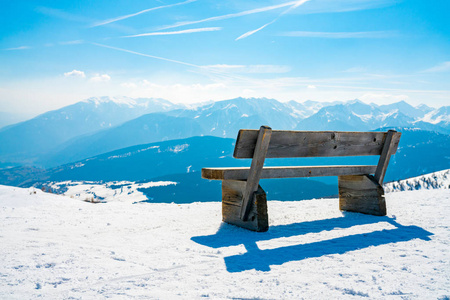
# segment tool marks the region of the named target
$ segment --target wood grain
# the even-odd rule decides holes
[[[260,179],[281,178],[311,177],[330,176],[350,175],[367,174],[374,174],[376,170],[377,166],[373,165],[358,165],[353,166],[300,166],[266,167],[262,168]],[[237,167],[235,168],[202,168],[202,178],[212,180],[247,180],[250,168],[246,167]]]
[[[373,176],[369,175],[347,175],[338,177],[339,193],[339,206],[340,210],[356,212],[380,216],[386,215],[386,205],[384,195],[384,191],[381,185],[380,186]]]
[[[350,132],[328,131],[287,131],[273,130],[266,158],[308,157],[356,156],[381,155],[382,150],[387,132]],[[253,130],[243,129],[239,131],[233,156],[236,158],[252,158],[254,151],[259,131]],[[397,148],[400,137],[400,133],[395,133],[392,139],[394,155]]]
[[[269,227],[268,221],[267,202],[266,194],[263,189],[259,186],[257,191],[252,195],[252,205],[246,221],[243,221],[240,217],[240,213],[242,205],[242,198],[246,185],[246,181],[224,180],[222,183],[222,221],[254,231],[262,232],[267,231]]]
[[[272,129],[267,126],[261,126],[259,131],[258,136],[254,150],[251,166],[248,174],[246,187],[243,195],[241,208],[240,217],[243,221],[246,221],[251,207],[253,194],[257,191],[259,184],[260,177],[271,138]]]
[[[391,155],[396,151],[398,144],[394,144],[393,139],[397,132],[398,135],[399,133],[399,139],[401,135],[402,134],[390,129],[387,133],[384,145],[382,151],[374,177],[379,184],[382,185],[384,180],[384,179],[390,159]]]

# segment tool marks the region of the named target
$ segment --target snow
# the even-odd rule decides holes
[[[110,102],[118,104],[125,105],[129,107],[133,107],[137,105],[137,104],[136,100],[131,98],[125,97],[112,97],[105,96],[101,97],[92,97],[85,100],[82,102],[89,102],[94,103],[97,107],[102,103],[106,103]]]
[[[177,145],[173,147],[169,147],[167,150],[167,151],[175,153],[177,153],[181,152],[185,150],[189,147],[189,144],[184,144],[180,145]]]
[[[379,119],[383,121],[390,117],[395,116],[393,115],[398,114],[398,109],[395,109],[386,113],[382,113],[379,115]]]
[[[301,299],[447,299],[450,295],[450,218],[450,190],[409,191],[386,194],[388,216],[382,217],[339,212],[337,199],[325,199],[289,202],[269,201],[270,230],[265,233],[256,233],[221,223],[221,202],[184,204],[172,204],[113,202],[95,204],[37,190],[0,186],[0,299],[101,299],[105,298],[122,299]]]
[[[106,159],[110,160],[120,158],[121,158],[127,157],[141,152],[147,151],[153,149],[159,149],[160,146],[152,146],[148,147],[131,152],[123,153],[125,154],[111,156]]]
[[[426,122],[433,124],[437,124],[441,122],[448,123],[450,122],[450,115],[446,112],[448,111],[448,107],[442,107],[434,110],[425,115],[421,120],[421,121]]]
[[[394,182],[388,183],[384,185],[385,192],[407,191],[410,190],[433,189],[450,189],[450,169],[445,170],[411,178]]]
[[[367,122],[374,118],[373,113],[367,114],[357,114],[354,112],[352,112],[353,115],[359,118],[364,122]]]
[[[101,203],[116,201],[132,203],[148,200],[147,196],[138,189],[144,189],[154,187],[173,185],[177,184],[176,182],[166,181],[139,183],[127,181],[98,182],[82,181],[65,181],[63,182],[52,182],[47,185],[52,189],[52,191],[58,194],[63,194],[66,196],[80,200],[94,202],[103,202]]]
[[[232,103],[228,104],[224,107],[223,106],[222,110],[226,110],[235,109],[233,108],[237,109],[238,107],[234,104],[230,104]]]

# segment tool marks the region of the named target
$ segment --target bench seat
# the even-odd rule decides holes
[[[326,176],[360,175],[367,174],[374,174],[377,167],[376,165],[362,165],[342,166],[335,165],[331,166],[287,166],[267,167],[263,167],[260,178],[262,179],[281,178],[313,177]],[[212,180],[245,180],[249,177],[250,167],[234,167],[230,168],[202,168],[202,178]]]
[[[250,167],[215,168],[202,168],[202,178],[222,181],[222,221],[255,231],[267,231],[269,227],[266,194],[259,184],[260,179],[334,176],[338,176],[339,202],[339,208],[344,211],[350,211],[376,215],[386,215],[386,205],[382,184],[391,155],[395,154],[399,143],[401,133],[391,130],[384,132],[350,132],[328,131],[293,131],[273,130],[267,126],[261,126],[259,130],[243,129],[239,131],[234,150],[233,157],[239,159],[252,159]],[[343,157],[345,156],[379,156],[378,165],[285,166],[263,166],[266,158],[326,157]]]

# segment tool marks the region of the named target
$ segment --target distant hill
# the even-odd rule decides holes
[[[450,168],[450,135],[436,132],[432,132],[415,129],[401,128],[394,128],[402,133],[402,135],[397,153],[391,159],[386,176],[385,182],[408,178],[443,170]]]
[[[199,124],[194,120],[182,117],[173,117],[161,114],[155,113],[153,114],[147,114],[107,130],[100,131],[93,134],[75,138],[61,145],[46,155],[41,157],[40,161],[42,165],[53,166],[75,161],[101,154],[106,152],[142,144],[154,142],[172,140],[202,135],[202,131]]]
[[[48,151],[75,137],[91,133],[113,127],[127,121],[148,113],[165,111],[181,107],[161,99],[133,99],[124,97],[118,98],[103,97],[101,98],[91,98],[63,108],[45,113],[30,120],[26,121],[0,129],[0,161],[7,162],[18,162],[32,164],[37,156],[47,154]]]
[[[0,129],[2,129],[7,126],[13,124],[29,119],[29,116],[25,115],[26,114],[14,113],[9,113],[0,111]]]
[[[214,137],[194,137],[190,138],[160,142],[129,147],[96,156],[73,163],[60,166],[47,171],[48,181],[78,180],[101,181],[129,180],[130,181],[149,180],[154,178],[172,174],[198,172],[206,165],[229,166],[236,160],[232,158],[233,144],[235,140]],[[249,165],[248,160],[244,161],[235,161],[238,166]]]
[[[250,166],[250,159],[239,160],[232,157],[235,139],[204,136],[139,145],[110,152],[47,170],[19,167],[0,171],[0,184],[10,184],[22,186],[45,185],[49,182],[80,181],[136,181],[140,182],[159,181],[171,181],[179,184],[142,189],[150,201],[169,202],[182,195],[183,201],[194,202],[201,195],[202,199],[217,199],[217,193],[220,193],[220,181],[202,180],[200,170],[204,167],[229,167]],[[403,179],[446,169],[450,169],[450,135],[412,129],[397,128],[402,134],[398,151],[391,159],[386,175],[385,182]],[[302,178],[290,179],[262,180],[261,185],[266,189],[269,199],[307,199],[313,197],[323,197],[337,194],[337,177],[318,177],[309,179]],[[303,165],[376,164],[378,157],[362,157],[313,158],[295,159],[266,159],[266,165]]]

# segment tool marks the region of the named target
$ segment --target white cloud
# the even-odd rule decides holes
[[[286,73],[290,71],[292,67],[281,65],[236,65],[220,64],[215,65],[211,65],[203,66],[202,68],[212,71],[220,72],[235,73],[257,74],[280,73]]]
[[[27,46],[22,46],[18,47],[10,48],[2,49],[8,51],[20,50],[24,50],[31,49],[31,47]]]
[[[315,89],[318,88],[314,85],[308,85],[307,88],[310,89]]]
[[[427,69],[421,72],[424,73],[428,73],[445,72],[450,71],[450,61],[446,61],[431,68]]]
[[[62,45],[75,45],[84,43],[84,41],[82,40],[74,40],[70,41],[60,42],[57,44]]]
[[[321,32],[299,31],[292,31],[288,32],[285,32],[278,35],[282,36],[295,37],[319,38],[345,39],[348,38],[390,38],[398,36],[397,32],[391,31],[379,31],[357,32]]]
[[[83,71],[75,70],[75,69],[69,72],[64,73],[64,76],[67,77],[79,77],[84,78],[86,77],[84,72]]]
[[[340,1],[332,0],[316,0],[310,2],[308,6],[306,6],[301,10],[297,11],[297,13],[302,14],[328,13],[337,13],[355,11],[365,10],[378,8],[391,6],[396,4],[396,1],[388,0],[338,0]]]
[[[379,104],[386,104],[400,101],[409,99],[409,96],[408,96],[404,94],[391,94],[380,92],[369,92],[364,94],[359,97],[358,98],[363,101],[369,103],[369,102],[373,102]]]
[[[127,88],[128,88],[132,89],[137,88],[137,84],[130,82],[124,82],[126,83],[122,83],[120,86]]]
[[[109,75],[105,74],[99,75],[101,74],[98,74],[90,78],[90,81],[93,82],[107,82],[112,78]]]
[[[207,27],[205,28],[200,28],[184,30],[177,31],[161,32],[153,32],[140,34],[127,36],[122,36],[125,38],[139,37],[148,36],[170,35],[187,34],[201,32],[203,32],[218,31],[222,29],[221,27]]]
[[[300,2],[298,1],[292,1],[283,3],[276,5],[268,6],[240,12],[224,15],[193,21],[189,21],[179,22],[174,24],[161,27],[160,29],[165,29],[172,28],[189,25],[201,23],[211,21],[216,21],[228,19],[238,17],[249,15],[257,13],[260,13],[285,7],[290,6],[295,6]]]
[[[200,68],[200,66],[189,63],[161,57],[156,56],[142,53],[125,49],[111,46],[106,45],[97,43],[92,43],[92,44],[97,46],[115,50],[124,52],[140,56],[162,60],[179,64],[193,67]]]
[[[274,20],[254,30],[249,31],[243,34],[234,40],[237,40],[243,39],[254,34],[255,33],[263,29],[269,25],[275,22],[277,19]]]
[[[236,41],[242,39],[252,35],[257,32],[272,24],[277,21],[280,17],[288,13],[309,0],[300,0],[298,1],[286,10],[284,11],[276,17],[276,18],[260,27],[254,30],[249,31],[236,38]]]
[[[168,5],[167,5],[155,7],[147,9],[140,11],[139,12],[121,16],[114,18],[98,22],[92,25],[92,27],[95,27],[104,25],[108,24],[122,20],[139,15],[147,12],[165,8],[173,7],[176,6],[186,4],[197,1],[195,0],[190,0],[182,2]]]
[[[212,83],[174,84],[163,84],[154,82],[147,80],[142,80],[135,83],[138,87],[128,91],[127,95],[131,97],[147,97],[162,98],[174,102],[193,103],[215,99],[217,100],[238,97],[239,95],[235,89],[231,89],[226,83]]]

